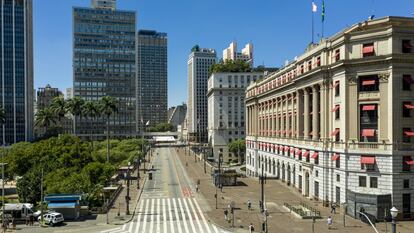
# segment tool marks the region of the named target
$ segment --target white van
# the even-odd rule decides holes
[[[45,224],[48,224],[52,226],[63,223],[64,219],[62,214],[61,213],[53,212],[52,213],[44,214],[43,217]],[[39,215],[38,220],[41,221],[41,216],[40,217]]]

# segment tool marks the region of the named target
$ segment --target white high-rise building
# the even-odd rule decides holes
[[[254,62],[253,55],[253,44],[251,43],[246,44],[241,53],[239,52],[237,52],[237,44],[236,42],[232,42],[229,47],[223,50],[223,59],[224,61],[229,60],[234,60],[232,61],[238,60],[242,60],[249,63],[251,66],[252,68],[253,66],[253,60]]]
[[[202,48],[195,46],[189,56],[188,63],[188,99],[187,118],[188,136],[190,141],[197,141],[207,142],[207,84],[209,75],[210,67],[215,64],[217,59],[215,50]]]

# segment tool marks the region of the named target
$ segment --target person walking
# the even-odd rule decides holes
[[[199,190],[199,185],[197,183],[196,187],[196,191],[198,194]]]
[[[327,220],[328,229],[330,230],[333,224],[333,220],[331,216],[329,216]]]
[[[337,214],[336,213],[336,205],[333,201],[331,204],[331,213]]]
[[[228,221],[228,211],[226,208],[224,211],[224,217],[225,221]]]
[[[247,202],[247,206],[249,211],[251,210],[251,203],[250,198]]]
[[[249,233],[253,233],[254,231],[254,227],[252,223],[250,223],[249,228]]]

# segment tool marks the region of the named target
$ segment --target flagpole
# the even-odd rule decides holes
[[[324,35],[324,29],[325,13],[325,2],[326,1],[322,0],[322,34],[321,32],[322,36],[321,38],[323,39]]]
[[[314,2],[312,0],[312,45],[314,42],[314,15],[313,6]]]

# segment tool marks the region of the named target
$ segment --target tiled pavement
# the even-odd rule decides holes
[[[203,161],[194,162],[194,156],[187,156],[184,149],[180,149],[179,154],[183,164],[188,163],[187,172],[194,181],[201,180],[200,191],[198,195],[202,195],[211,207],[211,211],[205,213],[212,221],[221,226],[231,229],[231,224],[225,221],[223,212],[230,202],[234,200],[237,209],[235,213],[235,232],[246,232],[249,223],[253,223],[257,232],[260,232],[260,228],[263,218],[258,209],[258,202],[260,198],[260,188],[258,180],[253,178],[241,178],[238,180],[246,185],[240,186],[223,188],[223,194],[218,190],[218,209],[214,209],[216,201],[214,195],[216,191],[214,186],[211,181],[210,166],[207,170],[207,174],[204,174]],[[343,222],[344,217],[342,209],[336,214],[332,214],[334,222],[333,229],[327,230],[326,218],[330,215],[330,208],[323,207],[321,202],[308,199],[304,197],[295,189],[278,180],[268,180],[265,186],[265,190],[266,202],[270,216],[268,218],[269,232],[293,232],[298,233],[302,232],[307,233],[312,232],[312,220],[302,220],[294,216],[283,208],[283,203],[286,202],[292,204],[304,202],[312,206],[321,211],[322,219],[316,220],[314,226],[315,232],[327,232],[331,231],[345,233],[364,233],[375,232],[371,227],[363,223],[348,216],[345,216],[345,228]],[[397,232],[404,233],[414,233],[414,221],[405,221],[397,223]],[[386,232],[386,226],[384,223],[377,223],[376,227],[381,232]],[[253,210],[247,211],[246,201],[250,199],[253,205]],[[389,222],[387,227],[388,233],[392,230]]]

